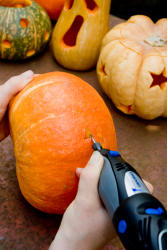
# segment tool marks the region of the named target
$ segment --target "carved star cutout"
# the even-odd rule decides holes
[[[152,83],[150,87],[151,88],[155,86],[158,86],[162,89],[160,90],[164,90],[165,86],[167,82],[167,76],[166,78],[163,74],[163,72],[159,75],[158,75],[151,73],[151,75],[153,79]]]

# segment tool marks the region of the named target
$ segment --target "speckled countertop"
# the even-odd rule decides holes
[[[61,216],[52,215],[48,215],[36,210],[25,201],[20,192],[17,181],[15,170],[15,162],[12,143],[10,137],[0,143],[0,250],[16,250],[20,249],[27,250],[42,250],[47,249],[57,231],[59,225],[61,220]],[[160,199],[167,208],[167,196],[166,192],[167,188],[167,119],[160,118],[153,121],[145,121],[136,117],[130,117],[122,114],[113,106],[111,102],[103,93],[98,83],[95,70],[87,72],[75,72],[69,71],[79,76],[96,88],[105,100],[111,111],[115,125],[117,134],[119,150],[124,158],[138,170],[143,178],[151,182],[154,186],[154,195]],[[61,71],[67,71],[56,64],[51,55],[49,46],[44,53],[32,60],[16,63],[0,61],[0,84],[12,76],[23,72],[31,68],[36,73],[41,73],[58,70]],[[119,250],[123,248],[117,238],[111,245],[106,247],[105,250]],[[112,15],[111,20],[111,26],[112,26],[122,21]]]

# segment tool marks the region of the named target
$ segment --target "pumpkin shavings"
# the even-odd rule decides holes
[[[148,125],[146,126],[146,130],[148,130],[150,132],[156,132],[160,130],[162,128],[158,125]]]

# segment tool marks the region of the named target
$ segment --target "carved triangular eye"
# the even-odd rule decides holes
[[[84,0],[88,9],[92,11],[99,9],[98,8],[98,7],[95,1],[93,0]]]
[[[152,83],[150,87],[151,88],[155,86],[159,86],[163,91],[167,82],[167,76],[166,78],[163,74],[163,71],[162,73],[158,75],[151,73],[152,79],[153,79]]]

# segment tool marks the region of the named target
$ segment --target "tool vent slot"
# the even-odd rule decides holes
[[[115,164],[116,166],[117,171],[120,171],[125,169],[126,168],[126,164],[124,163],[117,163]]]
[[[147,218],[142,219],[144,220],[139,220],[138,223],[138,235],[139,241],[144,243],[144,247],[146,247],[143,249],[147,249],[149,250],[150,248],[150,242],[149,244],[150,240],[149,242],[150,238],[150,228],[151,222],[151,218],[150,216]]]

